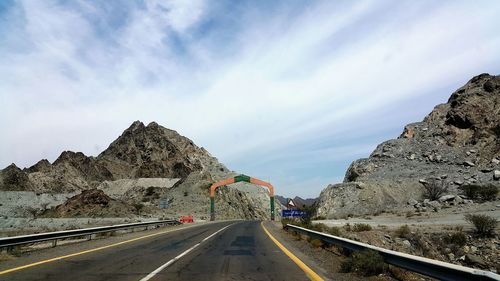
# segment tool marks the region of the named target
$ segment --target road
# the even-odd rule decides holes
[[[266,234],[258,221],[240,221],[211,223],[167,233],[116,246],[26,268],[0,275],[0,280],[83,280],[87,281],[100,280],[185,280],[193,281],[202,280],[309,280],[306,275]]]

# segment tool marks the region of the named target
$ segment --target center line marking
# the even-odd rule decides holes
[[[139,280],[141,281],[145,281],[149,280],[155,276],[157,274],[167,267],[171,265],[184,256],[196,248],[202,243],[206,241],[220,232],[224,230],[234,224],[230,224],[230,225],[224,227],[220,229],[214,233],[205,238],[200,242],[191,247],[180,254],[159,267],[143,278]]]

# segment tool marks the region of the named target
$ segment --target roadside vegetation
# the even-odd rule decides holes
[[[500,272],[500,267],[496,261],[499,253],[498,248],[490,246],[495,244],[499,237],[495,230],[498,224],[498,220],[490,216],[479,214],[469,214],[464,217],[475,229],[465,231],[463,226],[443,227],[442,231],[434,232],[428,232],[422,228],[404,225],[392,230],[380,225],[375,229],[368,224],[351,224],[347,223],[341,227],[331,227],[322,223],[312,223],[306,220],[296,219],[286,219],[282,220],[283,225],[291,224],[317,231],[398,251],[461,265]],[[332,245],[320,240],[291,232],[297,240],[307,240],[313,248],[321,248],[345,259],[342,263],[340,270],[344,272],[351,272],[364,276],[377,275],[381,273],[390,275],[399,280],[414,280],[415,274],[406,270],[385,264],[382,257],[376,252],[353,252],[338,246]]]
[[[445,181],[432,179],[430,182],[423,184],[424,191],[423,192],[423,197],[432,201],[437,200],[442,196],[448,191],[448,185]]]
[[[387,265],[384,261],[383,257],[377,252],[372,250],[362,250],[364,251],[354,252],[341,264],[341,272],[354,272],[359,274],[363,276],[369,276],[378,275],[382,273],[387,270]]]
[[[483,186],[481,185],[465,185],[460,187],[464,195],[471,199],[482,201],[495,201],[499,192],[499,187],[495,185],[491,184]]]
[[[465,220],[470,223],[474,226],[477,234],[482,237],[491,237],[494,235],[494,231],[498,223],[497,219],[493,217],[485,215],[477,214],[476,215],[470,214],[466,214],[465,216]]]

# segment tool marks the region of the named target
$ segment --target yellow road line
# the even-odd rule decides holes
[[[64,259],[89,253],[94,252],[113,247],[129,243],[147,238],[163,234],[180,230],[190,228],[196,226],[194,225],[192,226],[183,228],[175,229],[147,235],[120,242],[100,247],[79,252],[49,259],[40,261],[25,265],[9,269],[2,271],[0,271],[0,275],[2,275],[17,271],[36,266]]]
[[[305,272],[309,279],[315,281],[321,281],[325,280],[316,273],[297,257],[281,244],[277,239],[272,236],[270,232],[266,229],[262,221],[261,224],[262,228],[269,237],[286,255]]]

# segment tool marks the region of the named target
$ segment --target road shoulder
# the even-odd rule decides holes
[[[354,280],[395,280],[387,276],[382,276],[362,277],[352,273],[340,273],[340,265],[345,258],[345,257],[337,255],[329,251],[319,248],[312,247],[310,243],[304,240],[300,240],[284,231],[280,222],[265,221],[264,224],[267,230],[284,246],[317,273],[327,280],[345,281]]]

